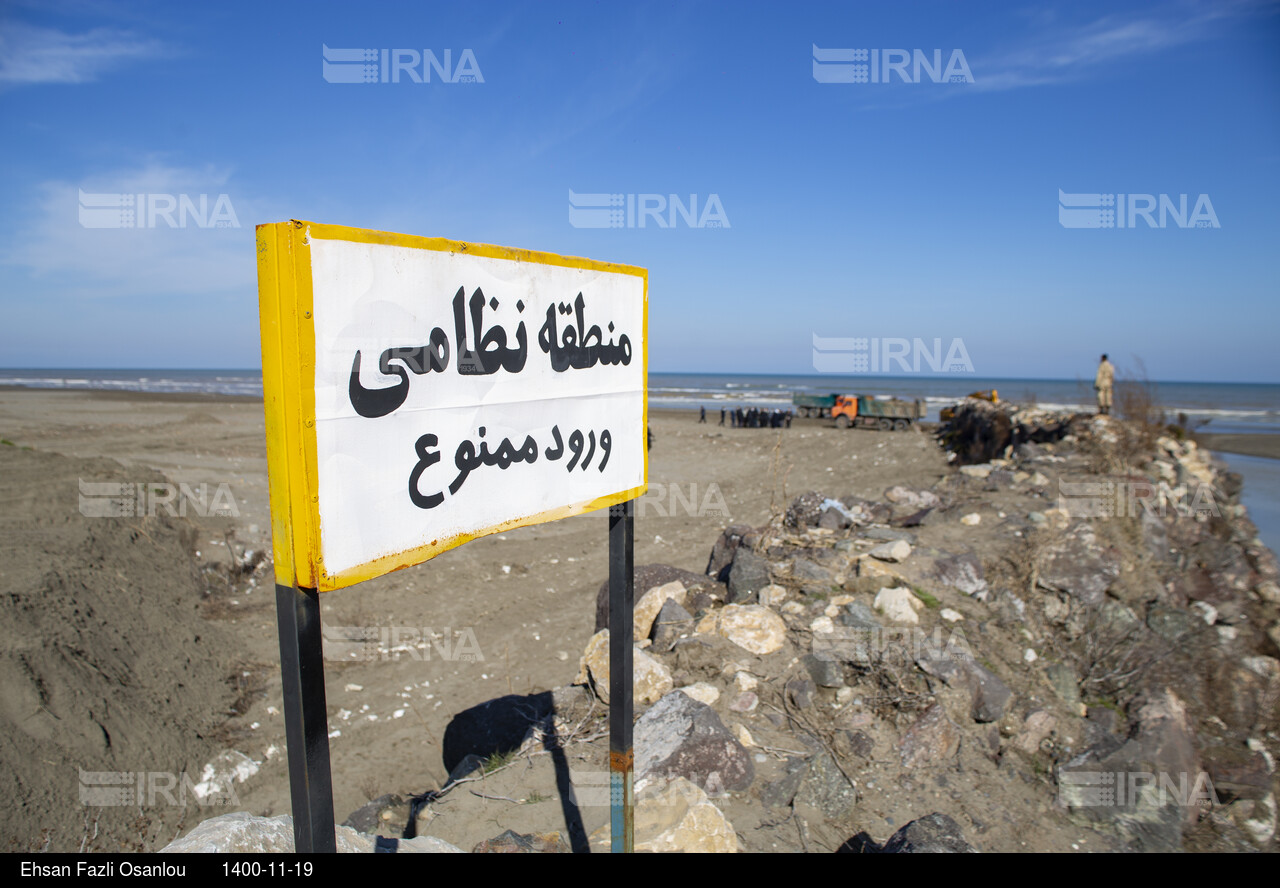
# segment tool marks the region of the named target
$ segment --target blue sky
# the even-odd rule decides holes
[[[8,3],[0,9],[0,184],[4,209],[0,221],[0,367],[253,367],[259,363],[253,225],[294,218],[516,246],[644,266],[650,270],[650,358],[654,371],[813,373],[812,335],[962,339],[978,376],[1064,378],[1090,375],[1102,350],[1123,364],[1140,357],[1152,379],[1280,382],[1280,9],[1275,3],[1221,2],[997,4],[921,3],[375,3]],[[1059,192],[1208,196],[1220,228],[1066,228],[1058,220]],[[227,196],[240,227],[86,228],[79,219],[79,192]],[[364,83],[329,83],[322,74],[322,47],[450,51],[454,65],[469,48],[482,82]],[[973,82],[825,83],[814,76],[814,48],[961,52]],[[569,224],[569,193],[717,197],[729,226],[579,228]]]

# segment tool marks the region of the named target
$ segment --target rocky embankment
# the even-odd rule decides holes
[[[1267,850],[1275,848],[1277,723],[1280,719],[1280,570],[1239,503],[1240,481],[1192,443],[1112,418],[1072,416],[969,400],[937,437],[953,456],[953,471],[929,490],[894,485],[874,502],[832,489],[803,493],[765,527],[730,526],[715,541],[703,572],[656,564],[637,567],[635,617],[637,848],[644,850],[772,851]],[[450,784],[414,799],[386,796],[353,814],[347,825],[390,836],[428,833],[466,850],[601,850],[608,844],[607,751],[608,657],[607,594],[600,588],[596,634],[583,652],[575,685],[536,695],[501,698],[459,715],[444,738]]]

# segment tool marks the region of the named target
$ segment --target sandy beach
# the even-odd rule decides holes
[[[1200,445],[1208,450],[1274,459],[1280,459],[1280,436],[1269,434],[1237,434],[1198,433],[1193,436]]]
[[[417,792],[440,785],[445,777],[438,742],[453,714],[501,694],[552,689],[572,681],[580,653],[594,630],[596,590],[607,574],[606,518],[600,512],[478,540],[419,566],[322,597],[326,625],[472,630],[485,659],[473,663],[409,660],[329,666],[327,677],[332,728],[343,732],[332,740],[335,803],[338,819],[368,801],[370,792]],[[83,460],[84,480],[149,480],[159,472],[172,483],[229,485],[239,516],[186,516],[197,529],[194,560],[223,569],[246,550],[269,551],[269,513],[262,407],[257,399],[133,393],[55,392],[12,389],[0,393],[0,435],[27,494],[51,497],[71,521],[79,521],[74,471],[51,482],[22,466],[39,455],[54,454]],[[635,563],[663,562],[701,573],[716,535],[729,523],[761,524],[799,492],[834,483],[853,495],[876,496],[893,482],[930,486],[946,472],[943,456],[925,435],[913,433],[890,439],[871,433],[847,433],[801,421],[785,432],[700,425],[687,410],[652,414],[651,492],[637,510]],[[263,814],[289,811],[272,579],[269,569],[254,576],[255,586],[211,580],[201,612],[226,631],[225,661],[251,676],[257,699],[225,727],[236,748],[264,765],[251,781],[236,788],[244,809]],[[49,848],[75,851],[84,828],[75,810]],[[21,546],[8,552],[38,573],[41,549]],[[44,779],[61,781],[73,799],[77,772],[44,774]],[[140,761],[119,763],[119,770],[162,770],[173,766]],[[410,686],[414,686],[413,713],[393,718]],[[167,651],[170,639],[144,636],[133,643]],[[38,832],[13,836],[24,847],[41,845]],[[107,476],[102,458],[124,466]]]
[[[203,772],[211,761],[250,762],[245,781],[233,785],[240,809],[260,815],[287,813],[290,808],[272,582],[265,452],[261,403],[251,398],[8,389],[0,392],[0,452],[5,474],[5,580],[21,630],[11,630],[5,652],[5,787],[21,803],[6,809],[3,831],[13,849],[155,850],[221,810],[195,806],[96,810],[94,821],[76,801],[80,770]],[[424,651],[326,664],[336,819],[389,792],[403,798],[442,786],[447,777],[442,742],[456,714],[505,694],[534,694],[570,685],[596,625],[596,593],[606,575],[606,517],[596,513],[477,540],[422,565],[322,596],[325,626],[403,633],[410,641],[432,639]],[[650,492],[637,506],[635,564],[664,563],[702,575],[713,543],[728,524],[763,526],[806,491],[877,502],[892,485],[951,491],[946,521],[921,529],[923,552],[969,551],[990,564],[1030,527],[1025,515],[1054,506],[1047,494],[947,485],[961,480],[928,428],[896,433],[837,429],[822,421],[798,420],[790,430],[732,429],[688,411],[653,411]],[[1051,812],[1030,770],[1008,788],[986,792],[983,813],[973,815],[987,849],[1069,849],[1077,831]],[[221,513],[97,520],[83,515],[81,482],[148,482],[159,478],[197,490],[225,490]],[[540,832],[563,828],[560,808],[485,801],[472,795],[434,822],[434,833],[467,849],[510,824]],[[112,704],[112,681],[75,691],[78,673],[111,660],[84,643],[108,630],[87,625],[67,637],[62,624],[78,627],[86,600],[116,593],[103,612],[127,599],[129,620],[113,617],[115,633],[151,678],[118,680],[125,694]],[[873,792],[859,815],[881,832],[927,813],[942,784],[906,780]],[[816,827],[781,838],[759,808],[740,800],[725,803],[745,849],[804,850],[812,840],[833,848],[848,838]],[[905,571],[909,581],[986,626],[968,596],[941,588],[922,566]],[[973,747],[964,755],[976,787],[949,789],[951,797],[972,799],[992,762]],[[1005,670],[1020,668],[1022,648],[1016,638],[995,657]],[[439,656],[450,638],[479,648],[471,660]],[[28,649],[40,637],[67,655],[35,658]],[[582,809],[588,833],[605,822],[608,808]],[[14,603],[71,588],[43,610]],[[998,813],[1008,807],[1034,814],[1030,822]],[[759,777],[777,778],[783,765],[771,760]],[[107,703],[120,712],[118,724],[99,715]],[[80,724],[71,740],[50,725]],[[522,788],[494,782],[499,799]],[[958,520],[969,512],[983,517],[980,528]],[[1122,580],[1115,595],[1141,597]],[[131,551],[162,561],[149,568]],[[142,705],[165,694],[169,704]]]

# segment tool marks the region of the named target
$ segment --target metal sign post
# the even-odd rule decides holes
[[[296,853],[335,853],[336,848],[319,601],[317,590],[296,588],[276,583],[276,602],[283,685],[283,707],[285,723]]]
[[[300,853],[336,850],[318,593],[341,589],[420,563],[480,536],[610,507],[610,593],[613,604],[611,756],[616,803],[614,850],[632,850],[632,631],[634,499],[647,490],[647,271],[642,268],[512,248],[290,220],[257,228],[264,405],[280,649],[296,848]]]
[[[610,506],[609,519],[609,562],[610,706],[609,715],[610,749],[611,848],[612,853],[632,853],[634,844],[633,751],[633,683],[634,499]]]

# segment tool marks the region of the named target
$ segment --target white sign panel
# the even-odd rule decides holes
[[[308,528],[298,561],[313,561],[318,588],[335,588],[417,562],[485,533],[571,515],[638,496],[646,486],[646,355],[647,279],[644,270],[546,254],[302,223],[284,231],[298,247],[290,255],[309,266],[296,272],[301,366],[314,356],[314,374],[300,373],[299,433],[310,460]],[[264,390],[268,386],[266,304],[264,294]]]

